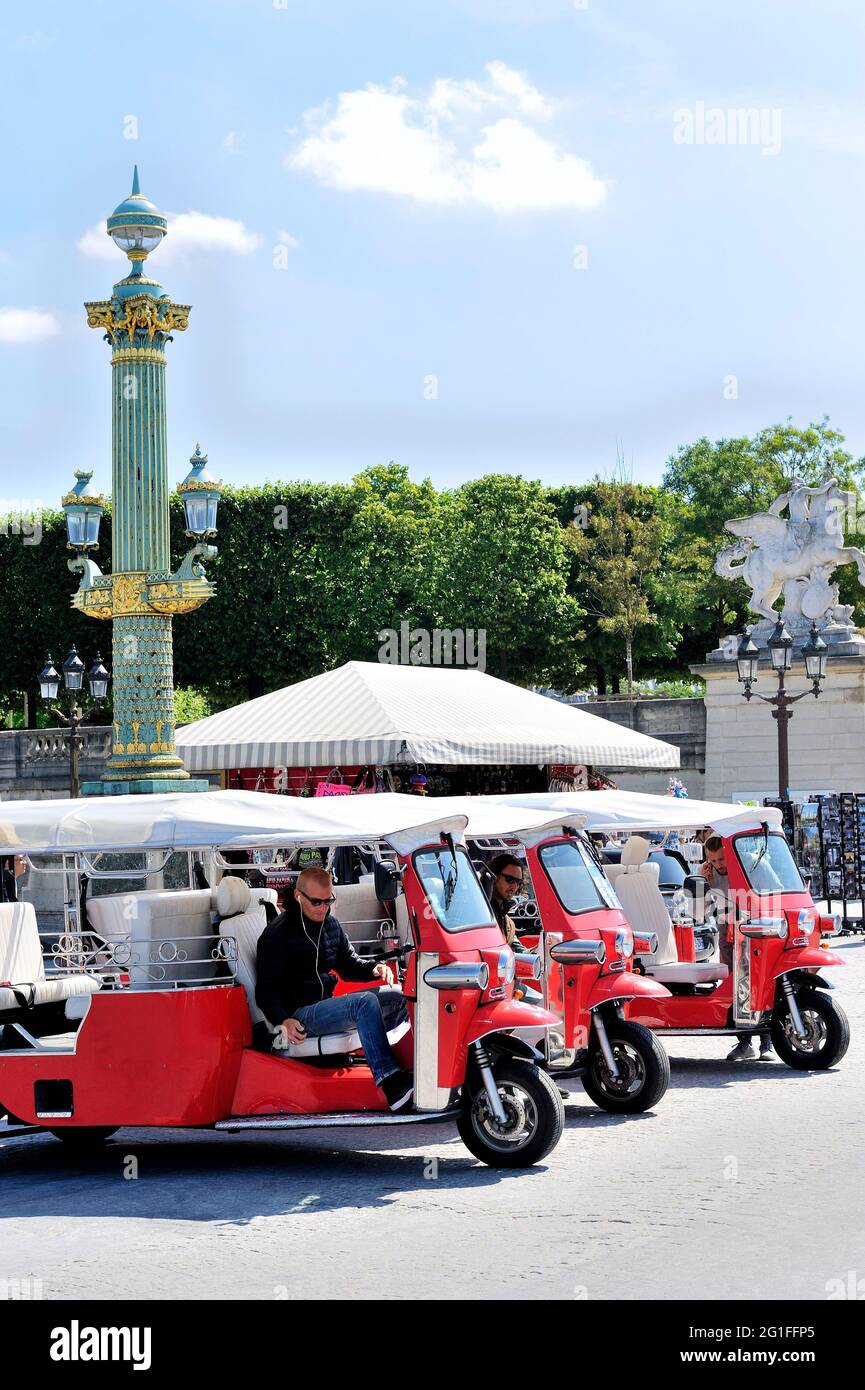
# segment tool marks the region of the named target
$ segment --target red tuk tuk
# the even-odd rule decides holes
[[[836,918],[819,915],[780,828],[780,812],[774,808],[747,807],[614,791],[508,797],[507,804],[569,816],[587,832],[629,834],[619,867],[608,866],[619,904],[636,936],[635,967],[646,981],[665,986],[666,994],[636,992],[627,1008],[627,1020],[649,1027],[660,1035],[745,1035],[768,1031],[779,1057],[792,1068],[818,1070],[832,1067],[845,1055],[849,1042],[849,1023],[821,970],[846,963],[827,943],[840,927]],[[728,936],[730,965],[723,960],[723,935],[718,959],[697,962],[693,944],[694,916],[674,922],[659,890],[657,867],[648,863],[649,844],[640,833],[679,831],[683,835],[708,826],[717,834],[725,850],[724,893],[698,890],[707,881],[696,874],[687,883],[697,918],[705,912],[721,917],[719,932]],[[653,937],[652,949],[643,949],[647,937]]]
[[[205,1127],[222,1132],[401,1125],[452,1119],[469,1150],[492,1167],[519,1167],[537,1163],[555,1147],[564,1126],[561,1096],[518,1031],[555,1025],[555,1015],[514,998],[514,954],[505,944],[460,837],[466,817],[440,816],[429,802],[387,795],[314,801],[226,791],[200,794],[8,803],[0,823],[0,851],[25,853],[32,870],[60,874],[66,903],[64,927],[41,942],[32,901],[0,905],[0,1110],[76,1145],[99,1142],[121,1127]],[[404,935],[387,955],[397,957],[411,1025],[404,1036],[389,1038],[399,1061],[414,1072],[415,1110],[391,1114],[359,1049],[357,1034],[309,1039],[277,1052],[254,1044],[256,946],[274,894],[223,875],[228,851],[310,847],[360,846],[373,866],[372,880],[383,942]],[[80,898],[81,882],[103,891]]]

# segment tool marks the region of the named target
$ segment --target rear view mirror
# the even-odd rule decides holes
[[[376,897],[382,902],[392,901],[399,897],[403,892],[402,874],[400,869],[392,863],[387,861],[376,861],[374,869],[374,881]]]

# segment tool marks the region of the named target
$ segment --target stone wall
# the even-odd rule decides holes
[[[807,693],[794,707],[788,730],[790,785],[793,794],[821,791],[865,791],[865,658],[839,656],[833,651],[819,700]],[[775,695],[779,683],[767,662],[761,662],[753,700],[745,701],[733,661],[709,663],[697,669],[707,682],[706,794],[713,799],[778,796],[777,726],[770,709],[756,694]],[[794,695],[811,690],[799,661],[786,680],[787,689]]]
[[[617,785],[625,789],[650,793],[665,793],[671,775],[679,776],[692,796],[701,797],[708,794],[705,789],[706,727],[706,707],[702,698],[658,699],[645,698],[630,700],[626,697],[591,700],[581,708],[641,733],[675,745],[680,749],[681,764],[679,770],[643,770],[604,768]]]
[[[0,730],[0,800],[44,799],[51,797],[68,797],[70,789],[68,732],[64,729],[47,728],[30,730]],[[80,733],[85,742],[80,752],[80,780],[100,778],[110,752],[111,726],[82,727]]]

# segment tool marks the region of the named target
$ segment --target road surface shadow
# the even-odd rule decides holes
[[[798,1071],[780,1062],[729,1062],[724,1059],[708,1059],[678,1058],[671,1055],[671,1089],[691,1089],[701,1087],[708,1087],[717,1089],[745,1084],[755,1081],[784,1082],[788,1084],[813,1084],[820,1079],[837,1074],[839,1068],[833,1068],[826,1071]]]
[[[177,1131],[123,1130],[88,1155],[74,1155],[52,1136],[37,1136],[0,1145],[0,1178],[4,1193],[3,1215],[16,1219],[40,1217],[161,1219],[243,1226],[258,1217],[353,1209],[385,1209],[409,1193],[489,1187],[530,1175],[543,1176],[546,1166],[515,1170],[496,1170],[478,1162],[456,1139],[453,1157],[430,1153],[452,1138],[452,1129],[431,1125],[426,1148],[418,1145],[416,1155],[377,1151],[365,1134],[363,1150],[336,1145],[332,1136],[321,1139],[251,1135],[219,1136],[199,1131],[179,1139]]]

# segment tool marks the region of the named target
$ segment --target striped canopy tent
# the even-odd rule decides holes
[[[679,768],[679,750],[674,746],[633,731],[574,706],[525,690],[476,670],[350,662],[341,667],[179,728],[176,737],[177,750],[190,772],[249,768],[416,764],[584,764],[620,768]]]

